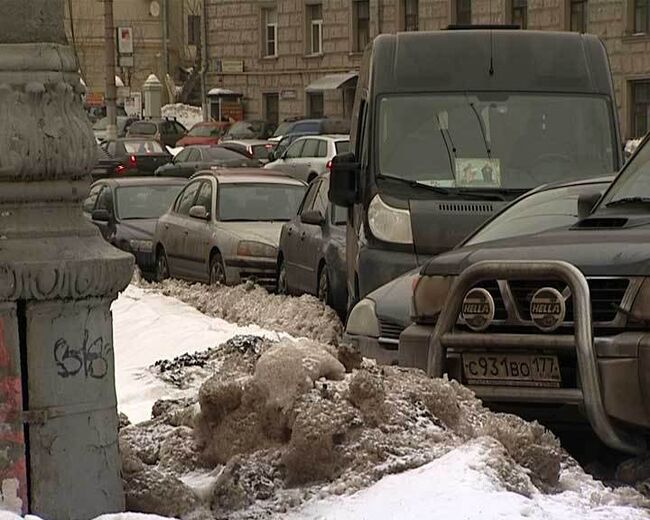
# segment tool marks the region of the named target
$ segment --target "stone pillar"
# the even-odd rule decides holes
[[[66,43],[63,20],[63,0],[3,0],[0,21],[0,486],[0,507],[34,513],[44,518],[82,520],[124,509],[117,441],[117,418],[110,304],[130,280],[133,258],[109,245],[83,216],[80,204],[89,191],[89,173],[95,161],[96,146],[89,122],[81,106],[82,90],[73,51]]]
[[[144,105],[145,117],[157,118],[161,117],[162,95],[162,84],[154,74],[151,74],[147,79],[143,85],[144,97]]]

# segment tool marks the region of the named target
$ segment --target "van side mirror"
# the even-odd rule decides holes
[[[208,220],[209,215],[205,207],[200,205],[198,205],[190,208],[189,215],[190,217],[199,219],[204,220]]]
[[[320,226],[326,221],[320,211],[316,210],[312,210],[304,212],[300,216],[300,220],[302,223]]]
[[[579,220],[586,218],[590,214],[597,203],[600,199],[602,194],[599,192],[587,192],[579,195],[577,203],[577,211]]]
[[[336,155],[332,160],[329,191],[329,200],[340,207],[349,207],[358,201],[359,189],[360,165],[353,152]]]
[[[92,210],[91,219],[100,222],[110,222],[111,218],[111,215],[109,211],[105,209],[97,209],[93,211]]]

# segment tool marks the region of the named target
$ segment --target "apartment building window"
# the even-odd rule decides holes
[[[569,27],[571,31],[583,33],[587,32],[588,8],[587,0],[570,0],[569,13],[570,25]]]
[[[632,82],[631,87],[632,133],[635,138],[643,137],[650,129],[650,80],[638,81]]]
[[[512,23],[519,26],[522,30],[527,28],[527,11],[528,9],[527,0],[512,0],[511,17]]]
[[[262,12],[264,39],[264,49],[263,56],[277,56],[277,10],[274,8],[263,8]]]
[[[322,4],[318,3],[319,4],[309,4],[306,6],[307,20],[307,27],[309,38],[308,52],[312,54],[322,54]]]
[[[404,31],[418,31],[419,25],[419,4],[418,0],[404,0],[404,22],[403,27]]]
[[[650,26],[650,0],[634,0],[634,33],[648,33]]]
[[[456,0],[456,23],[460,25],[471,25],[472,21],[471,0]]]
[[[267,93],[263,95],[263,101],[265,117],[266,121],[277,126],[279,122],[279,93]]]
[[[201,40],[201,30],[200,32],[201,17],[197,15],[188,15],[187,20],[187,41],[188,45],[199,45]]]
[[[324,115],[324,97],[322,92],[315,93],[307,93],[307,101],[308,105],[307,110],[309,118],[322,118]]]
[[[353,17],[354,51],[359,52],[363,51],[370,40],[370,17],[369,0],[353,0]]]

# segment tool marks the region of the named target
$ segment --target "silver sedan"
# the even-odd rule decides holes
[[[250,279],[269,289],[275,289],[277,282],[277,252],[282,225],[296,214],[305,190],[305,184],[292,178],[258,169],[239,169],[235,171],[221,170],[201,172],[193,177],[169,209],[158,221],[154,237],[154,250],[156,254],[156,275],[159,280],[172,277],[211,283],[234,284]]]

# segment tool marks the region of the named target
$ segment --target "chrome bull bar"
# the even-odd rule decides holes
[[[593,339],[590,292],[586,278],[575,266],[563,261],[481,261],[465,269],[454,281],[448,299],[440,314],[428,347],[427,372],[430,377],[441,377],[444,372],[447,346],[477,349],[477,345],[496,346],[498,338],[504,348],[513,348],[525,345],[546,348],[566,349],[572,342],[575,346],[580,382],[582,401],[588,419],[594,431],[603,442],[613,448],[627,453],[638,454],[647,451],[644,437],[619,429],[611,420],[604,409],[599,372],[593,344]],[[487,280],[514,279],[560,280],[566,283],[571,290],[574,312],[574,336],[560,336],[542,334],[503,334],[493,340],[494,335],[482,333],[454,333],[465,295],[477,283]]]

